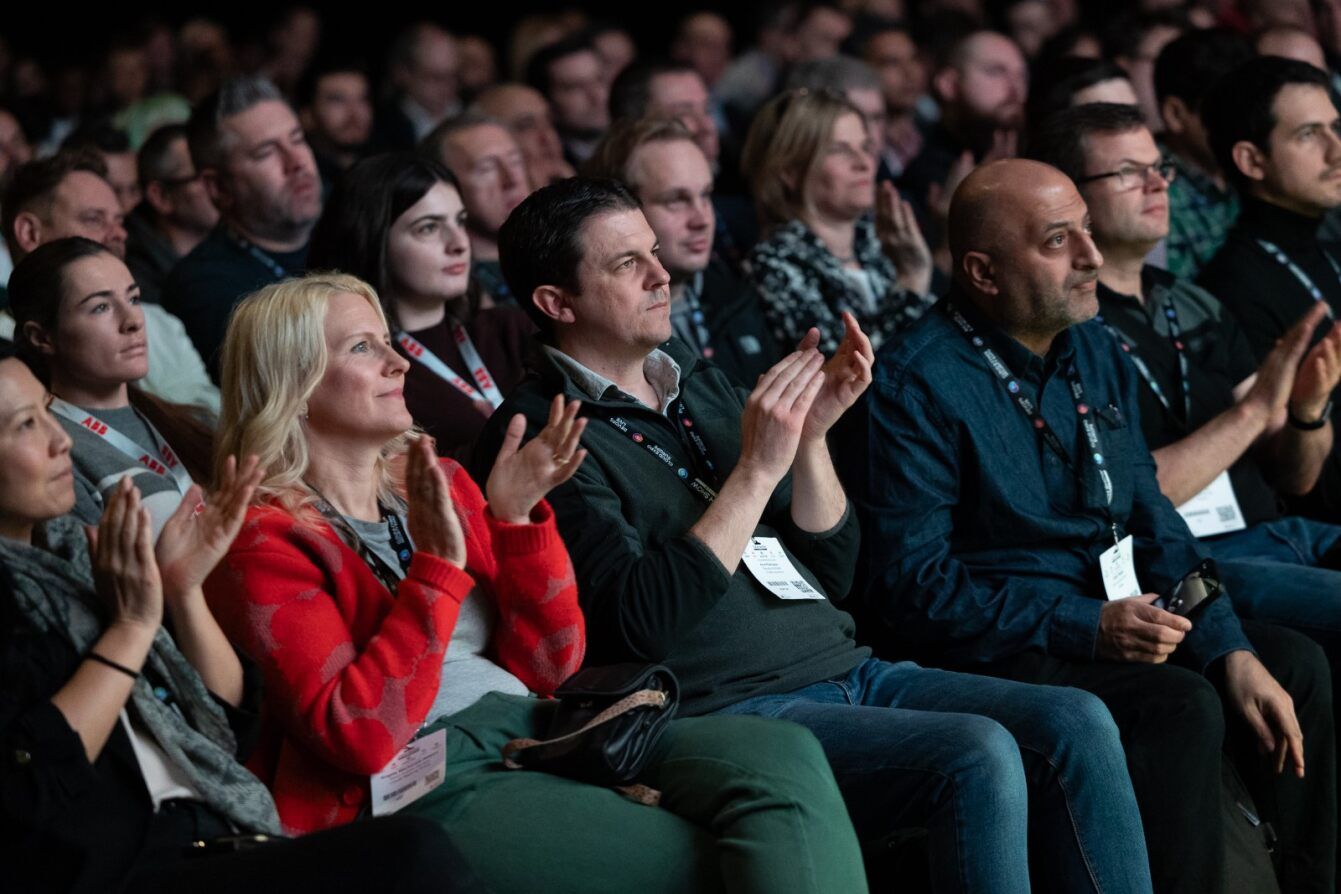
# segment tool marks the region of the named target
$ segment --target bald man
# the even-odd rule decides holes
[[[1327,663],[1316,646],[1300,634],[1236,619],[1228,599],[1208,600],[1189,617],[1166,610],[1156,601],[1191,573],[1201,574],[1181,592],[1213,592],[1206,552],[1159,489],[1154,464],[1133,417],[1140,382],[1110,334],[1096,322],[1096,280],[1103,260],[1091,237],[1088,209],[1073,183],[1054,167],[1013,159],[980,167],[964,181],[953,200],[948,221],[954,285],[942,305],[880,352],[867,413],[868,447],[861,481],[848,482],[848,493],[862,495],[867,607],[882,619],[883,647],[891,653],[1022,681],[1078,687],[1100,696],[1119,725],[1145,827],[1155,891],[1204,893],[1222,891],[1221,753],[1229,752],[1281,836],[1285,890],[1330,890],[1334,873],[1335,763]]]

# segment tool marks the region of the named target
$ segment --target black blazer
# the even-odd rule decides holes
[[[128,736],[119,722],[97,760],[89,764],[81,740],[50,699],[75,673],[81,658],[63,638],[38,633],[16,609],[8,575],[0,573],[0,876],[3,889],[17,891],[117,891],[142,849],[154,810]],[[240,709],[223,704],[244,754],[254,740],[259,693],[254,672],[244,661],[247,694]]]

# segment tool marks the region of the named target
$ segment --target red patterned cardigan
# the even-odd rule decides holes
[[[535,693],[547,694],[580,666],[585,648],[585,630],[571,564],[547,503],[537,504],[530,524],[508,525],[491,517],[480,489],[457,463],[442,460],[467,543],[466,571],[424,552],[416,552],[394,598],[361,559],[324,523],[301,526],[291,514],[275,506],[253,507],[228,554],[204,584],[208,602],[227,636],[260,665],[265,685],[260,743],[248,765],[272,789],[283,825],[293,835],[339,825],[354,820],[369,797],[369,775],[381,770],[417,732],[437,693],[443,658],[463,600],[476,585],[500,609],[492,640],[494,659]]]

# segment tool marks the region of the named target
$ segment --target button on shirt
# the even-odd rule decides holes
[[[1099,285],[1100,308],[1103,319],[1126,338],[1137,356],[1143,361],[1172,407],[1167,409],[1144,380],[1138,390],[1141,430],[1151,450],[1158,450],[1191,434],[1237,402],[1232,389],[1257,371],[1251,345],[1236,321],[1213,296],[1201,288],[1148,265],[1141,273],[1145,302]],[[1253,452],[1249,450],[1230,469],[1230,478],[1246,522],[1250,525],[1280,517],[1277,495],[1267,480]],[[1183,420],[1183,402],[1178,356],[1170,337],[1165,308],[1166,297],[1172,299],[1188,361],[1192,418]]]
[[[895,645],[934,660],[956,662],[993,661],[1033,649],[1070,660],[1095,660],[1103,592],[1098,557],[1115,542],[1109,519],[1134,540],[1135,566],[1144,591],[1164,592],[1207,555],[1157,485],[1154,464],[1134,417],[1139,381],[1111,335],[1097,322],[1080,323],[1057,337],[1047,358],[1038,357],[991,325],[963,299],[954,303],[1011,369],[1080,468],[1080,478],[1044,443],[984,358],[940,308],[880,353],[868,407],[867,465],[856,488],[863,519],[868,608],[884,621]],[[1227,600],[1216,600],[1202,615],[1178,651],[1199,669],[1230,651],[1250,648]],[[1111,507],[1088,448],[1065,374],[1073,361],[1098,424],[1113,491]]]

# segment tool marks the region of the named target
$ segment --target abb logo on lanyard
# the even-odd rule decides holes
[[[108,431],[108,426],[91,415],[84,418],[80,423],[84,427],[89,429],[97,434],[105,436]]]
[[[152,472],[171,479],[180,493],[185,494],[193,483],[186,469],[180,466],[178,459],[161,435],[146,418],[139,417],[153,441],[159,455],[156,457],[145,451],[144,447],[95,416],[59,398],[53,398],[50,405],[51,411],[93,433],[126,456],[132,458]]]

